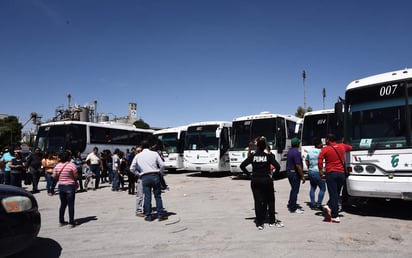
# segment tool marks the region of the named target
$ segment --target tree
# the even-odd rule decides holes
[[[150,129],[150,125],[143,121],[145,120],[142,119],[140,119],[138,120],[133,123],[136,128],[146,129]]]
[[[297,108],[297,112],[295,114],[296,117],[304,118],[303,117],[305,113],[313,111],[312,107],[308,107],[307,110],[306,110],[300,106]]]
[[[0,119],[0,146],[3,148],[7,146],[13,146],[18,144],[21,140],[21,131],[23,127],[21,123],[18,122],[18,118],[15,116],[9,116],[2,119]]]

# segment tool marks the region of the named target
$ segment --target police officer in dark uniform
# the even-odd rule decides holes
[[[256,152],[250,155],[241,163],[240,168],[246,175],[251,173],[245,168],[250,164],[252,164],[251,182],[251,187],[254,199],[254,203],[256,219],[255,222],[259,230],[262,230],[264,226],[264,222],[267,211],[269,214],[269,225],[272,226],[282,227],[283,226],[275,217],[275,203],[274,188],[272,176],[271,165],[275,166],[275,173],[280,170],[280,166],[272,153],[264,152],[267,148],[266,138],[261,137],[257,140],[256,147]]]

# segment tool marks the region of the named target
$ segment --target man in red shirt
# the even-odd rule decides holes
[[[318,164],[319,170],[322,174],[324,161],[326,165],[326,179],[327,187],[329,195],[329,200],[327,204],[324,208],[328,215],[325,219],[325,221],[329,221],[337,223],[341,222],[338,213],[339,205],[339,196],[346,179],[345,174],[344,162],[345,160],[345,153],[352,150],[352,146],[342,143],[336,143],[335,134],[328,134],[325,140],[327,145],[323,147],[319,155],[318,160]]]

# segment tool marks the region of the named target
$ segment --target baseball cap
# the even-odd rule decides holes
[[[295,137],[296,138],[291,139],[291,143],[292,145],[296,145],[300,144],[300,139]]]

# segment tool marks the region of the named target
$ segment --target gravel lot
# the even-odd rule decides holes
[[[124,192],[112,192],[109,184],[102,184],[99,190],[80,193],[76,195],[75,216],[79,224],[76,228],[58,227],[58,214],[59,200],[58,196],[48,196],[44,190],[45,182],[41,181],[40,186],[41,192],[35,195],[39,203],[42,220],[42,229],[30,248],[12,257],[352,257],[412,257],[412,212],[412,202],[373,200],[363,204],[354,202],[355,206],[347,212],[341,212],[341,224],[323,222],[322,212],[310,210],[307,206],[309,199],[309,181],[301,186],[298,201],[306,211],[302,214],[290,214],[286,207],[290,188],[287,179],[275,180],[277,218],[284,222],[285,228],[269,228],[266,223],[264,230],[259,231],[255,226],[252,194],[250,188],[250,180],[234,178],[227,174],[213,174],[209,176],[188,172],[178,172],[165,176],[171,190],[162,195],[164,204],[170,215],[169,220],[148,222],[135,216],[135,197]],[[324,202],[329,198],[326,193]]]

